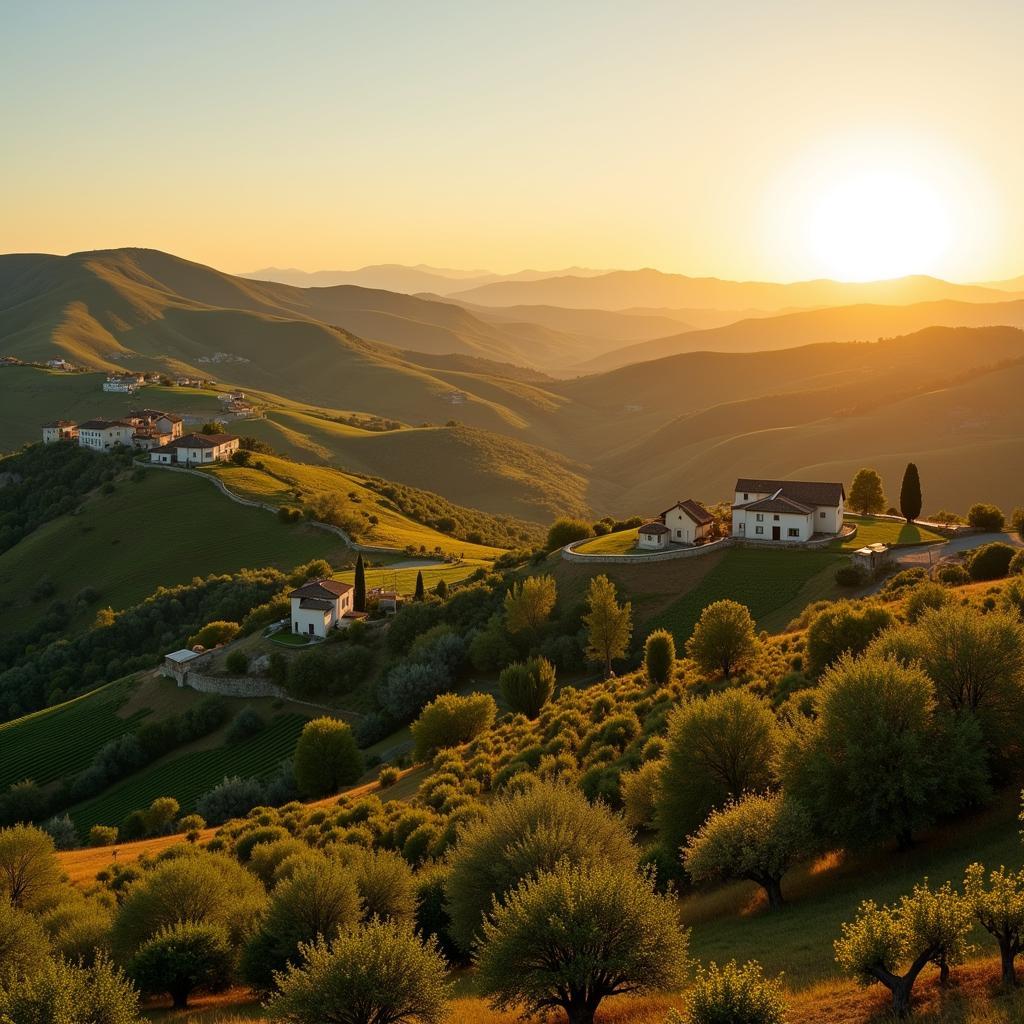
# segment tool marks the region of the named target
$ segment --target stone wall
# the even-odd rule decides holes
[[[735,542],[732,537],[719,539],[703,545],[690,547],[675,547],[669,550],[617,555],[613,554],[589,554],[577,552],[575,548],[594,538],[571,543],[562,549],[561,555],[564,560],[575,563],[598,564],[614,564],[618,565],[667,561],[676,559],[696,557],[733,546]]]
[[[239,698],[251,698],[270,697],[290,700],[285,690],[265,678],[249,676],[236,676],[228,677],[208,675],[190,670],[184,674],[183,680],[179,681],[179,685],[187,686],[199,692]]]

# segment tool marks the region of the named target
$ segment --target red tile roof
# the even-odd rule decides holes
[[[713,517],[701,503],[693,499],[686,499],[679,501],[668,509],[661,513],[662,519],[670,512],[677,508],[682,509],[688,516],[694,522],[698,525],[705,525],[713,522]]]

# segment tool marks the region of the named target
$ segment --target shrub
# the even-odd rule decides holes
[[[633,828],[649,829],[655,825],[656,808],[661,776],[663,769],[662,763],[657,760],[650,760],[641,765],[639,769],[622,773],[620,777],[620,785],[626,822]]]
[[[302,961],[279,977],[280,992],[271,999],[268,1009],[271,1019],[287,1021],[291,1024],[319,1024],[326,1020],[344,1021],[348,1024],[443,1024],[448,1000],[445,963],[434,943],[422,941],[409,930],[396,925],[376,921],[345,933],[329,943],[322,941],[302,948]]]
[[[261,732],[265,725],[263,718],[254,708],[246,706],[232,720],[226,731],[225,737],[227,742],[232,744],[241,742]]]
[[[188,639],[188,647],[200,645],[206,648],[211,648],[228,642],[234,639],[240,632],[240,625],[236,622],[217,620],[209,623]]]
[[[592,535],[592,527],[582,519],[563,517],[556,520],[549,529],[546,541],[546,547],[547,551],[553,551],[575,541],[586,539]]]
[[[116,826],[98,825],[91,826],[89,834],[89,845],[95,847],[110,846],[117,842],[118,838],[118,830]]]
[[[260,780],[253,778],[242,778],[235,776],[224,780],[197,800],[196,805],[197,810],[206,821],[216,825],[233,818],[243,816],[252,808],[264,802],[265,792]]]
[[[927,582],[914,587],[907,598],[905,608],[906,617],[910,623],[916,623],[926,611],[937,609],[949,603],[951,599],[947,589],[938,583]]]
[[[970,526],[986,532],[1001,532],[1005,525],[1005,517],[1001,510],[994,504],[976,503],[968,510],[967,521]]]
[[[1015,576],[1024,574],[1024,549],[1017,551],[1011,559],[1008,568],[1008,575]]]
[[[478,693],[467,696],[441,695],[425,707],[411,728],[414,744],[414,755],[419,762],[425,760],[437,750],[468,742],[487,730],[493,723],[497,714],[497,707],[491,695]]]
[[[921,970],[929,963],[939,963],[943,982],[950,967],[964,961],[967,950],[967,937],[971,927],[971,912],[968,902],[953,890],[949,883],[936,890],[930,890],[926,881],[893,907],[879,907],[872,901],[862,902],[856,920],[842,925],[842,937],[835,942],[836,961],[862,985],[882,984],[891,990],[893,1012],[898,1018],[909,1014],[912,988]],[[905,974],[896,973],[905,966]]]
[[[656,806],[656,817],[664,849],[674,857],[685,839],[704,823],[711,811],[750,791],[762,791],[772,783],[771,765],[777,748],[779,736],[778,722],[768,703],[746,690],[732,689],[704,698],[690,699],[670,714],[664,763]]]
[[[129,973],[144,994],[170,994],[175,1009],[187,1009],[189,995],[198,989],[214,992],[222,991],[230,985],[234,962],[233,954],[224,929],[215,926],[186,922],[163,928],[140,946],[129,964]]]
[[[225,659],[225,668],[228,673],[239,676],[247,674],[249,663],[248,656],[242,650],[234,650],[229,653]]]
[[[843,654],[861,654],[874,637],[893,622],[893,616],[887,609],[875,603],[853,604],[846,602],[836,602],[820,611],[810,623],[806,635],[807,669],[812,676],[817,677]]]
[[[764,978],[762,967],[757,962],[749,962],[740,967],[733,960],[721,967],[712,961],[706,968],[699,968],[694,984],[690,987],[689,1000],[684,1016],[680,1016],[675,1010],[670,1012],[665,1024],[785,1024],[787,1019],[785,999],[781,982]]]
[[[0,994],[6,987],[16,985],[37,969],[40,963],[49,953],[49,942],[45,933],[35,918],[25,911],[19,910],[6,901],[0,899]],[[2,996],[0,996],[0,1009],[2,1009]]]
[[[601,805],[592,806],[578,790],[562,785],[540,782],[519,795],[499,798],[492,803],[484,817],[465,826],[452,856],[451,871],[447,884],[448,909],[452,920],[452,933],[462,950],[469,952],[495,899],[500,900],[526,877],[555,866],[562,858],[580,866],[596,862],[633,868],[638,856],[622,820]]]
[[[59,850],[72,849],[80,843],[77,830],[69,815],[65,814],[50,818],[42,826],[43,830],[53,838],[55,847]]]
[[[777,909],[784,904],[781,882],[784,875],[795,862],[807,856],[812,851],[813,833],[810,815],[796,802],[778,793],[767,795],[748,794],[712,813],[698,832],[691,837],[683,850],[683,861],[688,873],[695,883],[702,884],[744,879],[755,882],[765,890],[770,908]]]
[[[940,566],[935,574],[938,581],[948,586],[959,586],[964,585],[970,582],[970,575],[966,569],[961,565],[957,563],[949,563]]]
[[[330,717],[322,717],[306,723],[297,742],[294,757],[295,780],[300,792],[306,797],[317,797],[327,795],[357,781],[363,771],[363,759],[348,724]]]
[[[687,653],[703,671],[709,673],[719,671],[726,679],[736,670],[750,662],[757,650],[754,623],[746,606],[727,599],[715,602],[705,607],[686,645]]]
[[[401,771],[397,766],[391,765],[384,765],[380,770],[378,774],[378,781],[381,788],[387,788],[395,784],[401,776]]]
[[[400,855],[390,850],[366,850],[354,848],[344,854],[344,862],[353,876],[362,905],[362,915],[365,920],[376,918],[404,925],[413,924],[416,905],[415,881],[409,865]]]
[[[644,665],[648,682],[653,686],[659,686],[666,685],[671,681],[676,659],[676,653],[674,637],[668,630],[660,629],[649,634],[645,642]]]
[[[640,993],[678,988],[685,978],[688,935],[680,929],[674,895],[660,896],[654,891],[653,879],[625,866],[605,864],[572,865],[564,861],[552,870],[524,881],[497,906],[484,926],[484,939],[477,958],[478,980],[496,1010],[522,1009],[526,1016],[538,1016],[559,1005],[573,1024],[591,1024],[602,1000],[626,992]]]
[[[853,588],[863,586],[866,581],[866,575],[862,569],[853,565],[843,565],[836,570],[834,577],[837,584],[841,586]]]
[[[991,580],[1004,578],[1008,573],[1011,561],[1016,553],[1016,549],[1009,545],[1001,542],[993,542],[977,549],[971,557],[967,567],[972,580],[979,581]]]
[[[556,678],[554,666],[544,657],[534,657],[523,663],[515,663],[507,666],[499,675],[499,685],[502,695],[512,712],[524,714],[527,718],[536,719],[553,694]]]

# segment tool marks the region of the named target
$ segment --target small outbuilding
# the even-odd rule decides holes
[[[654,521],[644,524],[638,528],[638,547],[647,550],[667,549],[671,541],[671,531],[664,523]]]
[[[873,575],[880,570],[890,566],[893,562],[893,553],[891,548],[883,543],[875,543],[865,546],[853,552],[851,556],[852,565],[869,575]]]
[[[202,653],[185,648],[165,655],[160,668],[160,674],[165,677],[174,679],[179,687],[185,687],[189,670],[196,668],[203,662],[196,659],[202,659],[206,656]]]

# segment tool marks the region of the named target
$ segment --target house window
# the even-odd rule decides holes
[[[758,534],[763,534],[764,532],[764,527],[762,526],[756,526],[755,529],[755,533]]]
[[[763,514],[759,513],[757,513],[755,518],[757,522],[763,522]]]
[[[780,520],[780,516],[776,514],[777,515],[773,515],[773,521],[779,522],[778,521]]]
[[[676,532],[676,537],[681,539],[682,535],[682,531],[677,529]]]
[[[791,527],[788,530],[788,537],[799,537],[799,528]]]
[[[744,493],[743,496],[744,501],[749,500],[749,493]]]
[[[824,519],[826,518],[826,512],[824,511],[820,511],[819,514],[819,518]]]

